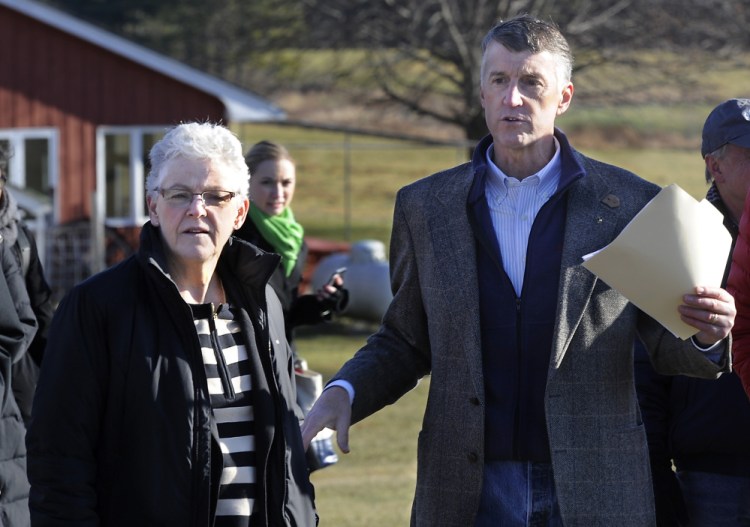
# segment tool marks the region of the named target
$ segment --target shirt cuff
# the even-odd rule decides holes
[[[325,387],[324,391],[332,387],[337,386],[342,388],[346,390],[349,396],[350,405],[353,404],[355,393],[354,389],[351,383],[342,379],[338,379],[340,380],[335,380],[331,382]]]
[[[719,341],[708,347],[704,347],[693,337],[691,337],[691,341],[694,347],[704,353],[705,356],[714,363],[719,364],[724,354],[725,348],[726,348],[725,339]]]

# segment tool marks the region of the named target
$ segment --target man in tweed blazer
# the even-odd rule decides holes
[[[495,25],[484,40],[480,93],[490,134],[477,145],[472,162],[424,179],[402,189],[396,199],[390,255],[394,298],[377,333],[339,371],[307,418],[302,435],[306,443],[325,425],[336,429],[340,448],[347,453],[349,425],[396,401],[424,376],[431,374],[429,394],[418,446],[417,485],[411,525],[468,527],[532,525],[569,526],[647,526],[655,524],[646,439],[633,386],[633,339],[637,333],[648,347],[655,367],[661,372],[714,378],[730,367],[726,343],[735,315],[733,299],[723,289],[699,287],[685,295],[680,311],[684,321],[699,330],[693,338],[682,342],[583,267],[582,256],[607,245],[660,189],[622,169],[592,160],[575,151],[554,124],[556,116],[567,110],[573,94],[570,51],[564,38],[554,25],[524,15]]]

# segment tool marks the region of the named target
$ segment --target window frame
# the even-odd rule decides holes
[[[25,139],[46,139],[48,143],[49,166],[48,167],[48,183],[49,189],[54,196],[58,183],[59,165],[58,161],[59,143],[59,133],[57,129],[48,127],[28,128],[0,129],[0,140],[6,140],[11,144],[12,155],[9,161],[9,183],[17,188],[26,189],[26,150]]]
[[[165,134],[168,126],[164,125],[146,125],[144,126],[98,126],[96,133],[96,207],[98,216],[102,218],[105,225],[113,228],[141,226],[149,219],[145,203],[145,172],[144,159],[148,152],[144,152],[143,143],[144,136],[150,134]],[[106,139],[108,135],[127,135],[129,139],[129,188],[130,192],[129,215],[106,217],[106,171],[107,167],[106,150]]]

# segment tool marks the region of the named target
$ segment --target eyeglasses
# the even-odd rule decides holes
[[[195,196],[199,196],[206,207],[222,207],[228,204],[238,193],[224,190],[207,190],[202,192],[196,193],[180,188],[162,189],[158,189],[158,191],[165,200],[168,205],[177,208],[185,208],[191,205]]]

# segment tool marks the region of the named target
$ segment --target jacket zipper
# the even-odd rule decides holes
[[[518,360],[518,368],[519,366],[516,400],[517,401],[514,416],[514,425],[513,454],[515,459],[520,459],[520,405],[522,394],[523,379],[521,375],[523,371],[521,352],[522,348],[521,337],[522,339],[521,320],[521,298],[516,296],[516,337]]]
[[[223,391],[227,400],[231,401],[235,399],[236,395],[234,388],[231,382],[231,377],[229,373],[225,358],[218,340],[218,333],[216,327],[215,320],[219,314],[211,303],[212,316],[208,318],[210,339],[211,343],[217,363],[217,368],[219,376],[221,380]]]
[[[273,443],[277,444],[275,462],[279,466],[286,466],[285,460],[286,452],[286,443],[283,439],[284,431],[284,424],[283,419],[279,412],[281,396],[281,389],[276,374],[275,366],[279,367],[275,359],[271,337],[268,305],[265,299],[265,290],[258,295],[262,302],[258,310],[259,331],[261,340],[258,341],[258,350],[262,350],[261,342],[265,342],[267,353],[266,359],[269,370],[268,381],[275,407],[274,418],[276,430],[271,447],[273,452]],[[281,490],[280,502],[278,504],[285,524],[289,524],[291,520],[288,513],[288,489],[286,483]],[[266,465],[265,474],[265,499],[267,506],[270,500],[269,493],[269,471]],[[272,518],[271,513],[266,506],[266,520],[268,521]],[[283,475],[286,480],[286,468]]]

